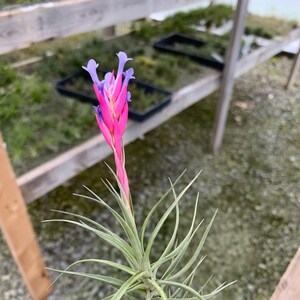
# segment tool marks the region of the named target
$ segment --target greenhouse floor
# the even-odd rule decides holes
[[[299,245],[300,225],[300,76],[295,80],[296,84],[289,92],[283,88],[293,61],[283,56],[274,58],[251,71],[237,80],[222,148],[218,154],[212,155],[209,150],[217,93],[211,95],[125,148],[126,162],[137,221],[140,225],[141,220],[168,187],[168,176],[174,180],[185,168],[186,173],[178,185],[179,191],[199,170],[204,169],[201,175],[181,203],[182,224],[180,237],[184,236],[190,221],[196,194],[200,191],[199,218],[207,225],[215,210],[220,209],[203,251],[207,256],[194,281],[197,286],[203,284],[211,274],[215,274],[206,290],[208,292],[222,282],[238,281],[214,299],[259,300],[268,299]],[[59,217],[52,209],[66,210],[82,214],[115,228],[109,215],[95,204],[71,195],[75,193],[86,193],[81,185],[86,185],[113,204],[113,200],[101,182],[101,178],[112,178],[103,161],[35,202],[27,206],[47,264],[51,268],[64,268],[80,258],[111,258],[120,259],[119,254],[104,243],[82,229],[63,223],[40,223],[44,220]],[[54,292],[48,299],[103,299],[109,289],[93,281],[68,276],[64,276],[55,283]],[[29,299],[16,267],[4,241],[0,239],[0,295],[3,300]],[[155,255],[164,249],[164,235],[172,233],[173,218],[169,219],[158,238]],[[110,274],[108,269],[97,270],[97,266],[85,265],[80,269],[103,274]],[[110,156],[106,161],[112,166],[114,161]],[[156,222],[159,216],[154,216],[152,226]],[[56,274],[50,271],[50,276],[54,279]],[[114,230],[118,233],[120,228]]]

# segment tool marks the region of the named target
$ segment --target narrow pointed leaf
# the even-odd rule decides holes
[[[149,239],[149,240],[145,253],[145,259],[149,259],[150,252],[156,237],[164,223],[167,218],[176,205],[182,198],[183,196],[186,192],[199,176],[201,174],[201,170],[192,180],[181,192],[175,200],[170,206],[161,218],[160,220],[153,231]]]
[[[46,268],[49,270],[62,273],[64,274],[75,275],[92,279],[95,279],[99,281],[111,284],[117,286],[122,286],[124,283],[124,281],[108,276],[101,275],[88,273],[71,271],[67,271],[56,269],[50,268]]]
[[[165,199],[172,190],[172,187],[170,187],[167,191],[154,206],[148,214],[142,225],[139,236],[140,236],[140,239],[142,242],[143,243],[145,231],[150,219],[158,207]],[[184,170],[175,181],[173,185],[173,188],[180,179],[184,174],[187,171],[185,170]]]
[[[179,271],[174,275],[169,278],[169,280],[173,280],[181,276],[191,267],[198,257],[202,249],[207,237],[214,220],[218,210],[217,209],[211,220],[203,235],[197,248],[192,256],[185,266]]]
[[[139,272],[137,273],[131,277],[125,282],[123,284],[115,294],[112,299],[113,300],[120,300],[123,296],[130,288],[131,286],[143,276],[145,275],[145,272]]]
[[[179,287],[184,290],[189,292],[196,297],[196,299],[204,300],[206,299],[197,292],[197,291],[190,287],[184,284],[172,281],[166,280],[158,280],[158,283],[164,285],[171,286],[175,286]]]

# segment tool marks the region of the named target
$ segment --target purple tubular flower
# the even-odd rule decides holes
[[[118,54],[117,52],[118,59],[119,57],[118,73],[117,73],[118,75],[123,73],[124,65],[125,65],[127,61],[132,60],[132,58],[128,58],[126,53],[121,51]]]
[[[92,106],[93,110],[94,109],[96,117],[102,122],[103,122],[103,118],[100,105],[96,106]]]
[[[135,77],[133,76],[134,72],[133,68],[128,68],[130,69],[126,70],[124,74],[125,76],[123,83],[123,87],[125,86],[129,86],[128,85],[130,79],[134,79]]]
[[[91,77],[93,82],[97,85],[100,91],[103,87],[103,85],[99,80],[96,69],[100,65],[98,64],[97,64],[95,60],[91,59],[88,62],[87,67],[83,66],[81,67],[89,73]]]
[[[118,94],[119,94],[122,87],[122,81],[124,66],[127,61],[132,60],[132,58],[128,58],[126,53],[124,52],[118,52],[117,55],[119,59],[119,62],[117,76],[115,82],[114,88],[112,94],[113,101],[116,101]]]
[[[117,116],[121,116],[120,115],[128,98],[127,89],[128,84],[130,79],[134,78],[133,76],[134,72],[133,68],[130,68],[124,73],[125,77],[123,83],[122,88],[120,92],[116,101],[115,112]]]

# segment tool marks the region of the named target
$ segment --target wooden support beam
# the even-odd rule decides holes
[[[0,177],[0,226],[6,240],[9,248],[18,267],[28,289],[33,299],[40,300],[45,299],[51,290],[50,287],[51,283],[47,275],[43,259],[33,230],[31,222],[26,209],[26,206],[16,181],[16,179],[7,154],[5,149],[5,145],[0,135],[0,164],[1,168]]]
[[[19,186],[23,194],[24,199],[28,203],[44,195],[74,176],[107,157],[111,153],[103,138],[99,135],[51,160],[21,176],[17,180]],[[215,71],[213,74],[203,79],[197,81],[181,89],[174,94],[171,104],[146,121],[141,123],[129,121],[124,140],[125,144],[127,144],[146,133],[200,100],[216,90],[220,87],[220,83],[221,73]],[[245,73],[252,68],[280,52],[287,45],[300,37],[300,27],[291,32],[279,42],[274,42],[267,47],[258,49],[254,51],[247,56],[238,61],[234,75],[235,78]]]
[[[299,69],[300,65],[300,44],[299,46],[299,50],[294,60],[294,62],[286,85],[286,89],[289,89],[293,84],[297,73],[297,69]]]
[[[6,11],[0,11],[0,54],[2,54],[28,47],[36,43],[43,41],[66,37],[90,31],[149,16],[152,13],[172,9],[199,2],[199,0],[170,0],[166,1],[146,0],[64,0],[33,5]]]
[[[297,252],[293,259],[291,261],[287,269],[276,288],[270,300],[299,300],[300,298],[300,247],[299,247]]]
[[[114,26],[110,26],[105,28],[104,27],[103,32],[104,38],[111,38],[115,36],[116,34],[116,27]]]
[[[231,99],[233,89],[234,79],[234,75],[241,47],[242,37],[244,30],[247,13],[247,8],[249,0],[239,0],[237,6],[235,13],[233,29],[232,30],[229,47],[228,46],[225,62],[225,66],[222,77],[220,96],[218,103],[217,108],[213,132],[212,145],[213,152],[217,151],[221,144],[224,132],[229,106]]]

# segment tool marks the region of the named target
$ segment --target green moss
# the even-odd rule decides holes
[[[5,65],[1,64],[0,65],[0,87],[3,87],[10,84],[15,80],[16,76],[16,72],[10,68]]]
[[[191,33],[195,31],[190,26],[199,24],[200,22],[205,24],[209,28],[212,26],[220,26],[232,18],[233,12],[231,6],[223,5],[213,5],[206,8],[202,8],[194,10],[187,12],[179,12],[174,15],[169,17],[162,22],[158,24],[150,20],[144,21],[138,21],[133,24],[133,32],[132,34],[146,41],[150,41],[154,36],[159,36],[172,32]]]
[[[245,31],[246,34],[251,34],[270,39],[274,38],[275,36],[284,35],[288,34],[291,30],[297,27],[297,22],[295,21],[281,20],[277,18],[273,17],[264,17],[251,14],[248,14],[247,21],[247,23]],[[280,21],[280,26],[279,24]]]
[[[211,27],[218,27],[222,25],[233,18],[233,14],[234,12],[231,6],[225,5],[211,5],[206,8],[202,8],[186,12],[181,12],[169,17],[160,23],[147,20],[148,21],[140,21],[133,24],[133,34],[143,40],[149,42],[153,37],[160,36],[173,32],[193,34],[198,33],[190,26],[202,24],[206,26],[209,32]],[[248,14],[246,28],[245,30],[246,34],[253,34],[261,37],[272,38],[277,35],[284,35],[298,26],[297,21],[290,21],[272,17],[263,17],[251,14]]]

